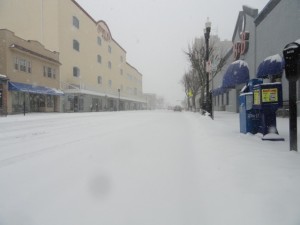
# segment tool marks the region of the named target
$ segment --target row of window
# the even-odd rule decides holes
[[[32,63],[24,58],[16,57],[15,60],[14,65],[14,69],[20,71],[28,73],[32,73]],[[56,69],[48,66],[43,66],[43,75],[44,77],[53,78],[55,79],[56,77]]]
[[[78,40],[74,39],[73,40],[73,49],[77,51],[80,51],[80,44]],[[100,46],[101,44],[101,38],[99,37],[97,37],[97,42]],[[111,53],[112,53],[112,49],[110,45],[108,47],[108,52]],[[120,61],[123,62],[123,56],[120,56]]]
[[[80,25],[80,23],[79,19],[75,16],[73,16],[73,26],[78,29],[79,29]],[[97,41],[98,45],[102,46],[100,45],[102,45],[102,41],[101,37],[97,36]],[[74,40],[73,43],[73,47],[74,45],[74,41],[76,42],[76,50],[79,51],[79,42],[76,40]],[[108,47],[108,52],[111,53],[112,53],[112,49],[110,45]],[[123,62],[124,58],[123,60],[123,56],[120,56],[120,61]]]

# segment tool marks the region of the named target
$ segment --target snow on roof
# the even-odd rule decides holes
[[[282,62],[282,58],[279,54],[275,54],[277,55],[274,55],[267,57],[264,61],[270,60],[271,62],[275,61],[276,62]]]
[[[7,78],[7,76],[5,75],[0,74],[0,78]]]
[[[295,41],[296,43],[300,44],[300,39],[299,39]]]
[[[242,60],[237,60],[232,63],[233,64],[239,64],[240,67],[244,66],[248,68],[248,66],[247,62],[246,62]]]

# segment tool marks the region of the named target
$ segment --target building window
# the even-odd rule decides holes
[[[77,28],[78,30],[79,28],[79,19],[77,17],[73,16],[73,26]]]
[[[80,47],[80,45],[78,41],[77,40],[73,40],[73,49],[79,51]]]
[[[53,78],[55,79],[56,77],[56,69],[50,67],[44,66],[43,69],[43,73],[44,77]]]
[[[102,62],[102,58],[101,55],[97,55],[97,62],[100,63]]]
[[[123,75],[123,69],[120,69],[120,75]]]
[[[124,61],[123,56],[120,56],[120,61],[123,62]]]
[[[109,61],[108,64],[108,68],[111,69],[112,67],[111,61]]]
[[[14,64],[15,66],[14,65],[15,70],[19,70],[19,67],[18,58],[15,58],[15,62]]]
[[[27,61],[27,72],[30,73],[32,72],[31,66],[31,62]]]
[[[229,105],[229,92],[226,92],[226,105]]]
[[[14,69],[18,70],[23,72],[32,73],[32,66],[31,62],[24,59],[22,58],[17,58],[19,57],[15,58],[14,67]]]
[[[50,108],[54,107],[54,96],[50,95],[47,95],[46,97],[47,107]]]
[[[103,77],[99,76],[97,77],[98,83],[98,84],[102,84],[102,78]]]
[[[19,61],[20,65],[19,63],[20,68],[19,66],[20,70],[20,71],[27,72],[26,67],[26,60],[22,59],[19,59]]]
[[[112,49],[110,45],[108,47],[108,52],[111,53],[112,51]]]
[[[109,80],[108,83],[108,84],[111,89],[112,85],[112,80]]]
[[[75,77],[79,77],[80,75],[80,69],[77,67],[73,67],[73,76]]]
[[[79,110],[82,110],[80,111],[84,110],[84,99],[83,98],[79,98]]]
[[[100,38],[98,35],[97,40],[98,45],[102,46],[100,45],[102,45],[102,41],[101,36]]]
[[[48,67],[47,70],[47,74],[48,78],[51,78],[52,76],[52,71],[50,67]]]
[[[55,80],[56,76],[56,69],[52,69],[52,76]]]

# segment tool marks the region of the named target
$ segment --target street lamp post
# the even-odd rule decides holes
[[[118,98],[119,96],[118,101],[118,111],[120,111],[120,87],[118,90]]]
[[[210,96],[209,89],[209,71],[207,67],[208,67],[209,57],[209,42],[211,27],[211,23],[208,18],[207,21],[205,24],[204,34],[206,47],[206,82],[206,109],[209,114],[210,112],[212,119],[212,100]]]

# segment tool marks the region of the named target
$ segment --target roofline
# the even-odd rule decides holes
[[[105,23],[105,24],[109,30],[112,40],[126,53],[126,50],[113,38],[111,33],[109,27],[105,21],[103,20],[96,21],[91,15],[76,2],[76,0],[71,0],[78,8],[92,20],[92,22],[94,22],[96,26],[99,22],[101,22]]]
[[[252,17],[252,18],[256,18],[258,14],[258,9],[253,8],[249,6],[243,5],[242,7],[244,12],[248,15]]]
[[[267,4],[260,12],[254,21],[255,25],[258,26],[267,16],[277,5],[281,0],[270,0]]]
[[[14,49],[16,49],[20,51],[28,53],[35,56],[51,62],[54,63],[61,65],[63,65],[57,60],[52,58],[36,52],[26,48],[17,44],[11,44],[9,47],[9,48]]]
[[[246,14],[247,15],[253,18],[254,20],[257,17],[258,13],[258,9],[252,8],[248,6],[244,5],[242,6],[243,10],[241,11],[239,11],[239,12],[235,28],[233,34],[232,38],[232,42],[234,42],[234,39],[236,35],[236,33],[238,29],[239,25],[242,21],[242,16],[243,18]]]
[[[142,76],[143,76],[137,69],[127,62],[126,63],[126,64],[135,70]]]
[[[243,11],[239,11],[238,17],[236,23],[233,34],[232,38],[232,42],[234,42],[234,41],[238,27],[241,20],[242,15],[243,17],[244,12]]]

